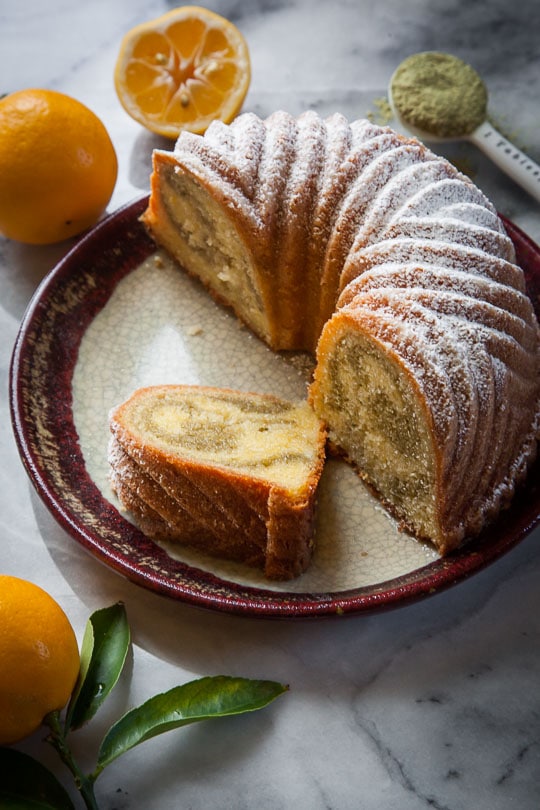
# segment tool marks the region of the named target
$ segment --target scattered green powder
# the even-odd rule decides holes
[[[411,55],[399,65],[391,80],[391,94],[394,107],[402,120],[414,128],[438,137],[457,137],[469,134],[486,120],[487,92],[484,83],[473,68],[455,56],[438,52],[425,52]]]
[[[367,113],[366,117],[372,122],[379,125],[387,125],[393,118],[393,112],[387,97],[382,97],[374,99],[373,104],[375,111],[371,110]]]

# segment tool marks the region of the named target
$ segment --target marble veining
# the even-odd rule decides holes
[[[91,557],[62,530],[35,494],[19,459],[10,423],[8,382],[11,353],[24,311],[39,282],[74,242],[35,249],[0,239],[0,571],[36,580],[54,595],[70,616],[80,641],[90,612],[122,598],[126,605],[134,637],[134,660],[97,720],[75,737],[75,751],[88,771],[104,728],[127,709],[157,692],[199,676],[219,673],[278,679],[291,685],[289,693],[263,712],[180,730],[142,744],[105,770],[95,788],[101,810],[290,810],[537,810],[540,805],[540,590],[539,529],[498,562],[458,586],[406,608],[367,616],[311,621],[265,621],[198,610],[155,595],[132,584]],[[472,63],[488,83],[490,117],[514,142],[540,163],[538,32],[540,28],[540,4],[534,0],[509,5],[507,1],[339,0],[329,3],[318,0],[215,0],[206,5],[236,22],[247,38],[252,57],[253,79],[244,108],[265,115],[279,107],[295,113],[312,107],[323,114],[339,111],[350,117],[377,116],[395,65],[412,52],[429,49],[447,50]],[[86,4],[57,0],[5,0],[0,6],[0,72],[3,92],[31,86],[51,87],[76,96],[103,118],[119,155],[120,174],[109,212],[147,191],[152,148],[169,145],[128,119],[115,96],[112,73],[120,39],[127,29],[174,6],[173,0],[87,0]],[[469,144],[449,143],[439,150],[469,173],[502,212],[540,243],[540,206]],[[69,776],[38,733],[17,747],[39,757],[69,786]],[[200,340],[198,321],[187,324],[190,341]],[[73,788],[69,788],[77,808],[82,806]],[[298,369],[288,369],[298,385]]]

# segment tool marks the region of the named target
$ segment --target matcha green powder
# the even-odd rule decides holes
[[[486,120],[487,92],[484,83],[473,68],[461,60],[451,55],[438,52],[423,52],[411,56],[400,64],[391,80],[391,92],[394,108],[404,123],[434,136],[449,138],[468,135]]]

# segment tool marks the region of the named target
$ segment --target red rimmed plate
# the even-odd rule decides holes
[[[444,560],[427,558],[419,565],[384,580],[379,575],[369,582],[369,567],[359,587],[302,589],[303,578],[288,590],[286,585],[277,591],[264,583],[228,577],[219,567],[178,559],[148,539],[121,514],[90,473],[88,461],[81,448],[79,426],[74,415],[73,381],[81,362],[81,349],[98,318],[106,311],[121,282],[128,281],[143,263],[150,260],[156,249],[138,221],[148,199],[143,198],[112,214],[77,244],[40,285],[24,317],[14,349],[11,367],[11,409],[13,426],[22,461],[41,499],[63,528],[83,546],[111,568],[143,587],[196,606],[258,617],[302,617],[360,613],[401,606],[447,588],[477,572],[525,538],[538,523],[540,514],[538,462],[508,510],[478,538]],[[516,225],[504,220],[527,278],[529,293],[538,311],[540,299],[540,250]],[[187,324],[188,333],[194,336],[202,324]],[[255,352],[254,343],[246,344],[246,350]]]

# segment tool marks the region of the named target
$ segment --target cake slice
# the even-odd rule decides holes
[[[316,494],[324,462],[325,430],[306,402],[294,403],[268,395],[196,386],[164,385],[138,389],[130,398],[111,412],[109,459],[111,484],[124,508],[129,511],[145,534],[157,541],[173,541],[197,548],[206,553],[261,568],[269,579],[288,579],[300,575],[308,566],[312,553]]]

